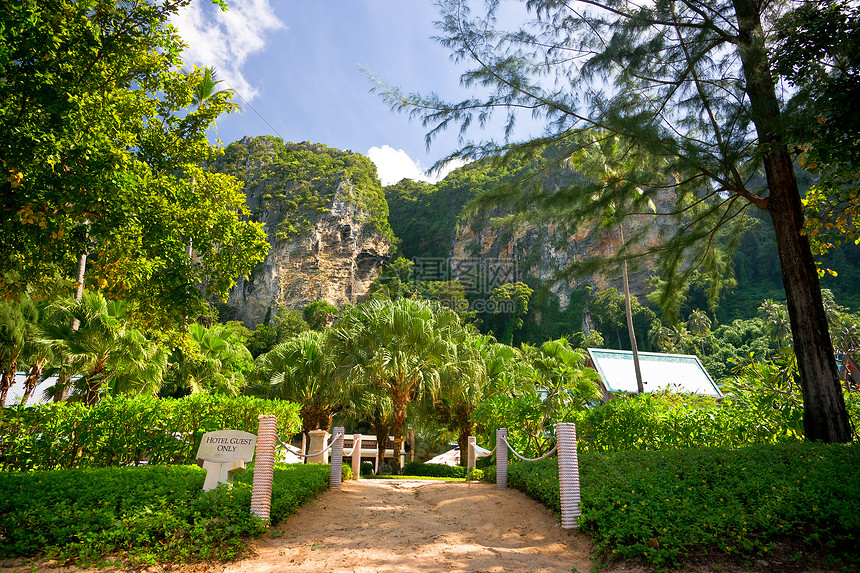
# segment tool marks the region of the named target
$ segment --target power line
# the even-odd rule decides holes
[[[226,82],[224,82],[234,95],[238,96],[246,106],[250,108],[278,137],[284,140],[283,136],[250,104],[240,93]]]

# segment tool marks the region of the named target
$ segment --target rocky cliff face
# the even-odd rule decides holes
[[[519,224],[516,228],[470,223],[460,225],[452,250],[452,273],[456,276],[457,260],[479,259],[505,261],[513,270],[516,280],[523,280],[530,277],[549,285],[549,290],[558,297],[560,310],[564,310],[570,302],[571,291],[589,285],[598,290],[614,288],[623,293],[622,270],[597,273],[568,280],[554,280],[557,273],[572,263],[611,257],[616,254],[620,246],[620,236],[618,232],[596,231],[593,225],[580,226],[571,232],[556,225],[533,225]],[[661,218],[638,216],[624,225],[624,237],[639,236],[637,251],[643,252],[663,243],[662,236],[668,229],[663,228],[671,223]],[[650,288],[646,281],[654,272],[656,261],[652,258],[645,257],[630,265],[629,282],[631,293],[643,302]]]
[[[228,304],[237,308],[236,318],[251,327],[263,322],[267,314],[276,315],[279,308],[302,309],[311,302],[321,300],[339,306],[360,301],[390,253],[390,231],[387,227],[387,207],[382,196],[384,226],[379,223],[378,203],[367,199],[382,193],[377,180],[375,188],[358,188],[353,178],[367,182],[364,174],[344,169],[337,161],[358,162],[359,167],[375,170],[367,159],[357,155],[308,144],[287,144],[296,147],[303,167],[322,154],[327,156],[321,168],[296,175],[296,154],[284,152],[280,140],[245,139],[228,147],[228,164],[219,166],[225,171],[240,174],[246,184],[247,204],[255,219],[263,224],[269,239],[270,249],[266,260],[255,269],[248,279],[240,279],[230,293]],[[326,172],[333,160],[335,167]]]

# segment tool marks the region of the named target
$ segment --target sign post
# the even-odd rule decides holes
[[[257,436],[247,432],[232,430],[219,430],[221,431],[208,432],[203,435],[196,457],[198,462],[202,461],[202,467],[208,471],[203,487],[204,491],[215,489],[219,484],[232,482],[233,474],[237,471],[245,468],[245,464],[253,459]]]

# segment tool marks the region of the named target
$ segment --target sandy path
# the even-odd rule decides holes
[[[290,516],[274,533],[255,542],[256,556],[242,561],[214,567],[208,571],[223,573],[258,573],[280,571],[321,573],[326,572],[492,572],[522,571],[553,572],[590,571],[589,542],[584,535],[561,529],[556,518],[545,508],[515,489],[500,490],[493,485],[475,482],[466,483],[399,480],[362,480],[345,482],[340,491],[328,491]]]

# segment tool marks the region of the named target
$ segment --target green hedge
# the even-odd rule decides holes
[[[859,566],[860,558],[860,445],[829,445],[798,443],[781,445],[761,445],[732,450],[713,448],[654,452],[638,451],[611,453],[586,452],[580,455],[582,508],[581,529],[591,533],[595,547],[606,558],[643,558],[658,566],[676,565],[691,554],[737,554],[745,556],[768,556],[773,550],[775,541],[787,540],[813,550],[823,550],[831,555],[835,565]],[[543,461],[511,464],[508,483],[537,499],[560,513],[557,459]]]
[[[413,462],[407,462],[404,466],[403,471],[403,475],[414,476],[442,477],[451,478],[466,478],[466,468],[461,466],[451,466],[444,464]]]
[[[212,430],[231,429],[257,433],[259,414],[273,414],[278,416],[278,430],[281,435],[291,435],[301,428],[297,405],[290,402],[240,396],[208,395],[199,394],[179,399],[147,397],[107,397],[92,407],[78,402],[45,404],[30,408],[7,408],[0,410],[0,470],[24,470],[135,465],[144,459],[151,465],[192,464],[202,434]]]
[[[232,488],[224,486],[209,492],[202,492],[205,471],[195,466],[169,467],[95,468],[6,473],[0,480],[0,557],[35,556],[76,560],[83,564],[103,562],[105,557],[112,555],[135,564],[235,559],[248,553],[246,539],[267,531],[265,523],[249,513],[253,470],[239,472]],[[295,510],[297,506],[325,490],[328,485],[329,465],[277,465],[273,482],[271,521],[277,523]]]

